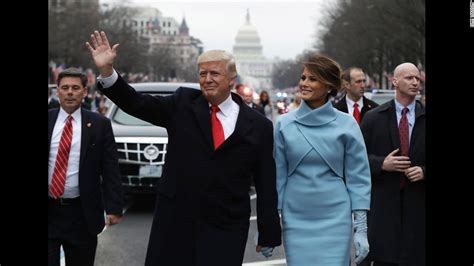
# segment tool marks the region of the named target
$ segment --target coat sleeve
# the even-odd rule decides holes
[[[122,215],[122,211],[124,203],[122,185],[118,162],[118,152],[110,120],[106,119],[104,123],[103,146],[104,147],[102,157],[102,182],[103,196],[105,207],[106,214]]]
[[[272,154],[273,147],[272,124],[269,120],[265,119],[266,125],[263,130],[262,147],[260,150],[259,159],[257,164],[256,173],[254,177],[255,183],[255,187],[257,194],[257,224],[259,235],[258,240],[258,244],[262,246],[271,247],[279,246],[281,243],[281,231],[280,220],[277,209],[277,196],[275,180],[275,163]]]
[[[382,167],[385,156],[375,155],[373,151],[374,147],[372,143],[374,140],[373,134],[375,117],[371,116],[371,112],[368,112],[362,121],[361,128],[368,156],[370,168],[370,173],[371,171],[372,178],[379,176],[382,172]]]
[[[144,93],[137,92],[133,87],[126,83],[119,74],[117,81],[109,88],[103,88],[98,82],[98,87],[100,91],[125,112],[133,116],[155,125],[167,128],[171,119],[172,114],[174,114],[175,101],[179,88],[176,93],[170,96],[154,96]]]
[[[288,177],[287,174],[287,163],[285,153],[285,144],[284,139],[281,134],[280,127],[281,129],[281,124],[280,120],[276,122],[274,132],[274,155],[276,167],[276,184],[278,196],[278,206],[277,208],[281,210],[286,186]]]
[[[344,157],[345,167],[344,172],[346,180],[346,185],[351,201],[352,210],[370,210],[371,179],[369,162],[363,136],[357,124],[352,125],[350,128],[352,134],[348,134],[348,138],[345,147]]]

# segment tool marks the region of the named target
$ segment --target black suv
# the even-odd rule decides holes
[[[129,115],[112,103],[110,106],[106,115],[111,120],[116,142],[118,146],[119,159],[119,163],[122,179],[122,183],[127,194],[150,193],[154,193],[157,180],[161,177],[162,171],[166,156],[168,140],[167,132],[165,128],[159,127]],[[185,87],[199,89],[199,83],[136,83],[131,85],[136,91],[153,95],[169,95],[173,93],[180,87]]]

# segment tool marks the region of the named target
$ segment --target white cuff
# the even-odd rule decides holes
[[[118,79],[118,73],[113,68],[113,72],[111,76],[107,77],[102,77],[100,74],[98,78],[97,76],[97,81],[101,84],[103,88],[108,88],[112,86]]]

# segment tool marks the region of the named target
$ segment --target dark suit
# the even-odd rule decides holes
[[[366,112],[378,106],[378,104],[373,101],[369,99],[364,96],[362,96],[363,98],[363,106],[360,112],[360,118],[361,122],[362,122]],[[349,113],[347,105],[346,97],[345,95],[342,99],[335,104],[334,105],[335,108],[343,112],[348,113]]]
[[[213,147],[209,104],[199,90],[187,88],[179,88],[171,97],[151,96],[137,93],[119,76],[118,81],[110,88],[100,90],[127,113],[158,126],[166,127],[169,138],[165,164],[162,175],[157,186],[158,194],[145,265],[187,265],[204,266],[241,265],[248,235],[250,208],[249,187],[253,175],[257,194],[257,207],[259,238],[258,243],[263,246],[277,246],[281,244],[281,233],[280,222],[277,210],[277,199],[275,173],[275,163],[272,155],[273,139],[271,122],[248,107],[237,94],[232,94],[232,100],[239,105],[240,109],[234,131],[216,151]]]
[[[394,99],[368,112],[362,122],[361,128],[365,141],[371,169],[372,181],[371,206],[368,217],[368,236],[370,247],[369,257],[373,260],[390,263],[397,263],[401,266],[425,266],[425,180],[410,183],[406,178],[404,190],[400,190],[400,177],[405,178],[403,173],[397,172],[388,172],[381,169],[385,157],[394,150],[400,147],[400,141]],[[425,175],[425,111],[421,103],[417,101],[415,109],[415,121],[410,141],[409,154],[411,166],[421,166]]]
[[[55,251],[57,245],[62,244],[65,251],[66,259],[71,254],[71,260],[77,260],[68,265],[92,265],[94,260],[98,234],[103,230],[105,224],[104,217],[104,208],[107,214],[121,215],[123,206],[123,195],[119,170],[117,149],[110,121],[101,115],[81,108],[82,125],[81,130],[81,141],[79,171],[79,190],[80,196],[67,205],[63,205],[56,200],[48,198],[48,233],[49,245]],[[48,161],[53,130],[59,112],[59,108],[48,110]],[[59,264],[59,254],[54,254],[57,258]]]

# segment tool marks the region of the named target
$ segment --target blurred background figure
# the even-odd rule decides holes
[[[346,94],[346,90],[349,84],[346,80],[342,79],[341,88],[339,88],[336,95],[334,96],[330,96],[330,100],[334,105],[338,103]]]
[[[264,114],[269,120],[273,121],[273,109],[268,92],[266,90],[262,90],[260,94],[260,106],[263,108]]]
[[[289,112],[290,111],[294,110],[299,107],[299,106],[301,102],[301,93],[299,91],[294,94],[294,97],[292,101],[288,107]]]
[[[100,106],[101,96],[95,88],[89,89],[90,93],[85,97],[83,103],[83,107],[94,112],[98,112],[99,106]]]
[[[420,98],[420,101],[423,106],[426,106],[426,101],[425,103],[426,99],[426,94],[422,94]]]
[[[59,101],[53,98],[52,95],[52,91],[50,87],[48,87],[48,109],[57,108],[60,106]]]
[[[243,98],[245,103],[254,110],[262,114],[263,115],[265,115],[264,110],[261,106],[253,102],[253,95],[254,93],[252,89],[248,87],[244,87],[243,92]]]
[[[237,84],[235,87],[235,92],[243,98],[244,96],[244,91],[245,85],[241,84]]]

